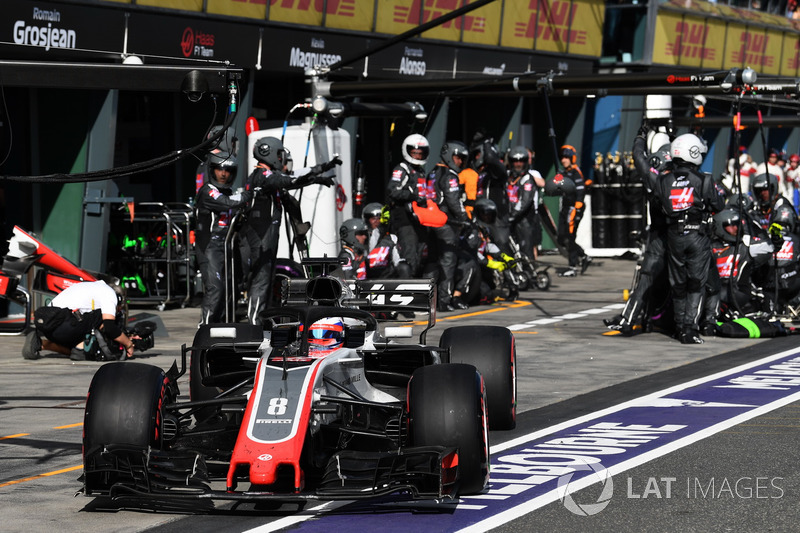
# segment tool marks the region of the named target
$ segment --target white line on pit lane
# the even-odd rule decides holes
[[[684,383],[610,407],[606,409],[567,421],[491,447],[491,454],[494,455],[502,451],[521,445],[572,426],[632,407],[639,406],[658,398],[733,374],[797,353],[796,347],[777,354],[708,376]],[[655,449],[608,468],[608,475],[613,476],[621,473],[668,454],[749,420],[794,402],[800,400],[800,391],[788,396],[739,415]],[[458,531],[457,533],[483,532],[498,527],[564,497],[564,490],[557,488],[510,509],[497,514]],[[568,490],[570,494],[596,483],[596,478],[588,476],[569,484]],[[469,495],[462,498],[469,501]]]
[[[524,323],[514,324],[506,327],[512,331],[525,329],[531,326],[538,326],[552,324],[560,322],[564,320],[568,320],[584,318],[588,316],[606,313],[610,310],[616,310],[623,309],[625,304],[616,303],[599,308],[594,308],[586,310],[553,317],[546,317],[533,320]]]

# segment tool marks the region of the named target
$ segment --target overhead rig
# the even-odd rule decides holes
[[[571,76],[562,72],[530,72],[519,75],[490,79],[480,78],[449,80],[393,81],[327,81],[322,79],[324,72],[310,71],[307,75],[313,97],[320,96],[325,98],[382,97],[413,94],[417,96],[438,96],[443,95],[467,97],[504,96],[512,97],[537,96],[545,93],[555,96],[586,96],[668,94],[733,94],[739,91],[748,91],[757,81],[757,73],[751,68],[705,73],[670,72],[654,73],[617,73]],[[798,92],[798,83],[788,84],[783,79],[778,88]],[[765,85],[762,91],[773,90],[773,85]]]

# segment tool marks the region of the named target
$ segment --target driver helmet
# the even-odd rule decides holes
[[[324,318],[313,323],[309,329],[308,336],[309,350],[334,350],[342,345],[344,338],[344,324],[340,318]]]

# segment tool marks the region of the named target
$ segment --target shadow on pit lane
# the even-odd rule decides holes
[[[80,459],[82,452],[82,443],[70,443],[62,441],[58,441],[26,438],[22,437],[5,438],[2,443],[20,447],[25,447],[40,450],[44,452],[41,456],[37,455],[35,459],[35,463],[42,464],[56,458],[67,457]],[[7,461],[16,460],[0,454],[0,460]],[[31,457],[18,458],[28,461]]]
[[[277,502],[221,502],[219,507],[211,500],[207,500],[160,497],[146,498],[131,496],[121,496],[116,498],[104,497],[96,497],[81,509],[82,512],[104,513],[131,512],[161,513],[194,515],[241,516],[255,515],[259,516],[280,517],[295,515],[304,510],[306,502],[291,502],[287,503]]]
[[[107,497],[96,497],[81,509],[82,512],[104,513],[131,512],[156,512],[173,514],[229,516],[261,516],[278,518],[303,513],[307,503],[318,505],[326,500],[314,500],[307,502],[292,502],[284,503],[272,501],[258,502],[221,502],[222,507],[217,507],[211,500],[157,498],[145,498],[130,496],[122,496],[114,499]],[[378,498],[362,502],[350,503],[340,508],[328,510],[327,514],[349,515],[372,514],[378,513],[451,514],[456,511],[456,502],[442,503],[422,500],[416,501],[394,501]],[[312,511],[307,512],[311,514],[317,514]]]

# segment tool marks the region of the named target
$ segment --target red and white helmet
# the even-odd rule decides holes
[[[341,346],[344,339],[344,324],[340,318],[324,318],[313,323],[309,329],[308,338],[309,348],[312,350],[332,350]]]
[[[416,166],[423,166],[427,163],[427,159],[430,152],[430,148],[428,140],[423,135],[417,134],[412,134],[404,139],[402,149],[402,154],[405,160],[409,163]],[[421,159],[414,158],[410,152],[415,149],[418,149],[422,151],[422,155]]]

